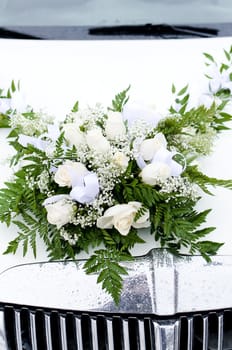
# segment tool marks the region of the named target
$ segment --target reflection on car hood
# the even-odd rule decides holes
[[[9,269],[0,275],[0,283],[1,287],[0,298],[0,303],[11,303],[23,305],[32,305],[36,307],[51,308],[119,313],[134,313],[164,315],[208,310],[225,309],[231,306],[232,283],[230,278],[232,265],[232,256],[218,256],[213,258],[211,263],[206,263],[201,256],[186,256],[176,257],[164,250],[151,250],[147,255],[135,258],[133,262],[124,263],[128,270],[128,275],[124,280],[124,286],[119,306],[115,305],[110,296],[103,291],[96,281],[97,275],[86,275],[83,268],[84,260],[73,262],[57,262],[22,265]]]

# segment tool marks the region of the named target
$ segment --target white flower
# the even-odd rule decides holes
[[[69,145],[77,147],[81,145],[86,143],[85,136],[86,135],[82,132],[80,130],[78,123],[65,123],[63,127],[64,132],[64,136]]]
[[[155,127],[162,118],[162,116],[153,109],[145,105],[137,103],[132,103],[128,102],[123,108],[122,115],[123,115],[123,119],[128,121],[128,125],[131,126],[135,121],[139,120],[143,120]]]
[[[113,163],[121,168],[121,169],[126,170],[127,166],[128,168],[129,158],[122,152],[119,151],[115,153],[112,159]]]
[[[168,177],[173,176],[178,176],[182,173],[183,169],[183,167],[171,158],[176,154],[171,152],[164,148],[160,148],[156,153],[152,160],[153,161],[149,164],[144,166],[140,174],[141,177],[143,182],[152,186],[156,184],[158,179],[163,181],[167,179]]]
[[[162,147],[166,148],[167,144],[167,142],[165,136],[161,133],[157,133],[154,138],[146,139],[141,143],[139,151],[140,154],[145,161],[151,161],[153,158],[156,152]]]
[[[137,212],[141,206],[141,203],[137,202],[130,202],[127,204],[119,204],[107,209],[102,217],[98,218],[97,223],[97,227],[104,229],[110,229],[114,227],[118,230],[120,234],[125,236],[130,232],[131,226],[137,228],[146,227],[150,226],[149,219],[149,213],[148,211],[143,215],[135,222],[135,216]]]
[[[75,185],[79,183],[81,180],[88,172],[87,168],[81,163],[79,162],[74,162],[67,160],[66,159],[65,163],[59,166],[54,178],[55,181],[59,186],[64,187],[70,187],[75,184]]]
[[[55,202],[51,204],[45,205],[45,207],[47,211],[47,219],[50,224],[56,225],[58,229],[70,222],[71,222],[76,210],[75,205],[71,202],[64,199]]]
[[[126,133],[126,129],[125,125],[123,121],[122,115],[120,112],[116,112],[110,111],[112,112],[108,112],[108,118],[106,122],[105,129],[106,137],[110,140],[114,140],[125,135]]]
[[[87,144],[91,150],[95,151],[98,153],[106,153],[110,148],[110,144],[108,140],[103,135],[101,131],[101,129],[92,129],[87,132],[86,137]]]
[[[171,176],[171,167],[166,164],[161,162],[157,162],[155,163],[151,163],[145,166],[142,170],[140,174],[141,177],[143,182],[146,184],[153,186],[157,183],[157,179],[162,180],[164,180]]]

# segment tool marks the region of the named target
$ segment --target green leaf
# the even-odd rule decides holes
[[[230,58],[230,53],[228,52],[224,49],[224,53],[228,61],[230,61],[231,57]]]
[[[73,113],[78,112],[79,108],[79,103],[77,100],[72,109],[72,112],[75,112]]]
[[[188,85],[187,85],[179,91],[177,95],[177,96],[181,96],[185,94],[188,88]]]
[[[214,63],[215,61],[212,55],[211,55],[207,53],[203,53],[204,56],[210,61]]]
[[[171,90],[173,94],[176,92],[176,89],[174,84],[172,84],[172,90]]]
[[[127,95],[128,92],[130,88],[130,84],[127,88],[115,96],[115,97],[112,101],[112,110],[115,111],[121,112],[123,107],[127,102],[129,98]]]
[[[12,97],[11,92],[11,90],[9,88],[7,91],[7,95],[6,96],[7,98],[11,98]]]
[[[4,254],[3,252],[4,255],[12,253],[13,254],[15,254],[18,248],[19,242],[17,238],[15,239],[10,242],[9,243],[7,248],[5,252],[4,250]]]
[[[10,120],[8,116],[6,115],[4,115],[0,113],[0,128],[10,128]]]
[[[209,241],[201,241],[199,242],[198,243],[198,248],[199,252],[203,255],[215,255],[220,247],[224,245],[224,243],[215,242]]]
[[[11,89],[13,93],[16,91],[16,88],[14,80],[12,80],[11,85]]]
[[[224,72],[222,71],[224,70],[228,70],[229,68],[229,66],[223,63],[222,63],[220,67],[220,73]]]

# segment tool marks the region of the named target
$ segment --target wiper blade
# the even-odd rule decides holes
[[[122,25],[116,26],[94,27],[89,29],[89,34],[92,35],[104,35],[102,36],[109,35],[132,35],[137,36],[135,35],[162,37],[169,36],[173,37],[174,36],[180,36],[184,37],[189,36],[194,37],[192,36],[201,37],[212,37],[217,36],[218,30],[214,28],[199,27],[195,26],[181,25],[174,26],[176,25],[161,24],[155,25],[150,23],[143,25]]]
[[[26,39],[41,40],[42,38],[22,32],[15,30],[8,29],[6,28],[0,27],[0,38],[13,39]]]

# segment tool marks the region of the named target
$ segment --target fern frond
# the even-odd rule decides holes
[[[102,288],[111,295],[117,306],[120,301],[120,297],[123,285],[123,281],[122,276],[129,274],[124,267],[120,265],[120,261],[132,260],[132,258],[129,254],[121,253],[120,251],[113,249],[109,250],[97,250],[87,261],[84,266],[85,270],[87,274],[94,274],[98,273],[99,275],[97,281],[98,283],[102,283]]]
[[[209,190],[207,186],[219,186],[224,187],[230,189],[232,189],[232,180],[228,180],[218,179],[213,177],[209,177],[198,170],[197,166],[188,166],[183,174],[183,176],[184,176],[188,177],[191,182],[194,183],[198,184],[199,187],[205,192],[209,194],[212,194]]]
[[[112,101],[112,110],[115,111],[121,112],[123,107],[128,101],[129,97],[128,98],[127,94],[130,88],[130,86],[127,87],[129,88],[127,88],[121,92],[117,94],[113,100]]]

